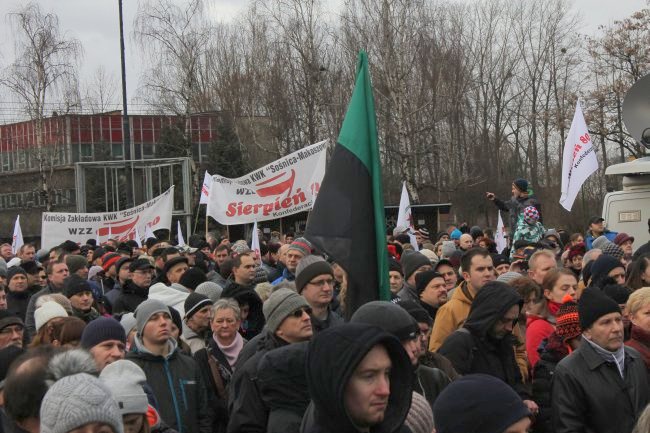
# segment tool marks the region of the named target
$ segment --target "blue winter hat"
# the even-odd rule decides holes
[[[456,228],[451,232],[450,237],[451,240],[460,240],[462,233],[459,229]]]

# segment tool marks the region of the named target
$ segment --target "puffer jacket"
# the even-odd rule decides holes
[[[630,433],[633,429],[637,419],[648,403],[650,395],[646,367],[639,353],[630,347],[625,346],[624,374],[622,379],[617,365],[604,359],[583,337],[580,347],[570,355],[560,361],[556,368],[552,384],[552,408],[555,433],[573,433],[577,432],[592,433]]]
[[[140,338],[136,336],[135,341],[135,349],[127,354],[127,359],[133,361],[143,369],[147,378],[147,382],[152,388],[158,404],[158,412],[167,425],[180,433],[211,433],[213,412],[207,403],[207,391],[197,364],[192,358],[179,352],[175,340],[169,339],[169,352],[167,356],[155,355],[146,349]]]

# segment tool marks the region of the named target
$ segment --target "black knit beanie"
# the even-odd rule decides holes
[[[206,274],[199,268],[194,267],[187,270],[180,278],[179,283],[188,289],[192,291],[196,290],[196,287],[207,280]]]
[[[89,322],[84,329],[81,337],[80,344],[81,347],[88,350],[105,341],[116,340],[126,344],[126,336],[123,326],[116,320],[109,317],[100,317]]]
[[[417,302],[410,300],[401,300],[396,303],[404,309],[419,323],[426,323],[430,326],[432,326],[433,322],[432,318],[424,308]]]
[[[522,419],[531,416],[530,412],[518,394],[508,385],[503,381],[493,376],[482,374],[470,374],[456,380],[447,386],[437,398],[433,407],[435,425],[437,433],[465,433],[479,431],[483,433],[502,433],[510,426]]]
[[[581,329],[585,330],[589,328],[601,317],[611,313],[622,313],[619,304],[600,290],[595,288],[588,288],[583,293],[579,300],[578,307]]]
[[[430,282],[435,278],[445,278],[441,274],[434,270],[431,270],[418,273],[415,278],[415,285],[416,291],[420,296]]]
[[[384,301],[371,301],[359,307],[350,319],[350,323],[363,323],[377,326],[396,337],[401,341],[411,340],[417,337],[419,333],[419,328],[414,318],[403,308],[390,302]]]
[[[62,293],[68,298],[81,293],[86,292],[92,292],[92,288],[88,281],[82,278],[75,274],[73,274],[65,279]]]

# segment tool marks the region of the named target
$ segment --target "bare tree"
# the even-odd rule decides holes
[[[39,189],[47,211],[51,210],[53,196],[52,179],[55,165],[62,162],[59,156],[66,153],[60,151],[58,143],[44,143],[43,121],[47,114],[46,109],[49,99],[59,90],[69,100],[75,100],[76,64],[82,53],[82,48],[79,41],[61,32],[57,16],[51,13],[44,13],[37,3],[29,3],[22,8],[7,15],[14,29],[15,39],[15,61],[4,70],[0,79],[0,83],[17,96],[24,105],[26,113],[35,124],[36,147],[31,153],[39,173],[40,184]]]
[[[119,84],[114,74],[108,73],[102,64],[96,69],[90,81],[84,86],[82,103],[85,110],[89,110],[93,114],[106,112],[120,109],[119,99],[118,94]]]

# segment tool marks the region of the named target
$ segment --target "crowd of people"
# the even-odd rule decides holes
[[[135,241],[78,244],[70,240],[46,251],[25,243],[14,256],[10,244],[0,245],[0,431],[8,433],[169,433],[324,432],[499,433],[646,433],[650,432],[648,373],[650,366],[650,245],[625,234],[608,231],[601,217],[590,218],[585,234],[544,228],[541,207],[523,178],[514,180],[509,202],[487,193],[486,197],[509,216],[510,247],[498,252],[493,231],[476,226],[452,225],[434,235],[425,228],[391,227],[387,234],[391,300],[372,300],[353,311],[348,310],[346,272],[337,262],[294,233],[262,235],[259,254],[250,249],[250,241],[192,235],[187,246],[172,245],[165,239],[149,238],[141,248]]]

